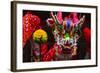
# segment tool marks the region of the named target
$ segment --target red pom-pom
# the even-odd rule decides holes
[[[83,34],[86,41],[86,43],[89,47],[90,45],[91,41],[90,43],[91,39],[91,30],[90,29],[86,27],[86,28],[83,29]]]
[[[83,34],[86,42],[87,47],[86,45],[86,50],[89,54],[91,57],[91,30],[88,28],[84,28],[83,30]]]

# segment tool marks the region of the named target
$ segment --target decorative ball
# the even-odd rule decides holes
[[[45,43],[47,41],[48,37],[46,31],[42,30],[43,29],[40,29],[36,30],[33,34],[33,40],[38,43],[42,43],[40,42]]]

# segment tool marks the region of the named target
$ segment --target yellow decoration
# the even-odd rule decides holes
[[[39,43],[42,42],[46,42],[47,41],[47,37],[48,37],[46,32],[44,30],[40,29],[38,30],[36,30],[33,34],[33,39],[34,41]]]

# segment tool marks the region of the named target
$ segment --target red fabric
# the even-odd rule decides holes
[[[56,51],[54,48],[50,48],[50,50],[43,56],[42,60],[45,61],[50,61],[54,58]]]
[[[43,61],[50,61],[54,59],[56,54],[56,53],[61,54],[62,50],[61,49],[57,44],[54,44],[53,47],[51,47],[49,51],[43,56]],[[55,50],[58,49],[58,51]],[[57,47],[58,47],[58,48],[57,49]]]
[[[43,43],[45,44],[41,44],[41,55],[43,55],[47,52],[48,48],[48,47],[47,43]]]

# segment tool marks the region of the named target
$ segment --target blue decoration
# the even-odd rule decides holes
[[[66,23],[66,27],[69,29],[71,26],[71,20],[69,18]]]

